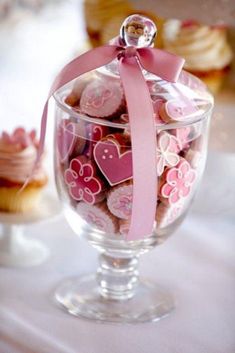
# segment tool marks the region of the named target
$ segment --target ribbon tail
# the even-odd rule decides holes
[[[133,190],[132,213],[129,231],[127,235],[127,240],[136,240],[152,234],[156,211],[157,199],[157,169],[156,146],[156,131],[154,119],[154,113],[148,88],[136,57],[130,57],[128,58],[121,58],[119,62],[119,70],[126,97],[131,132],[133,171]],[[146,211],[146,204],[148,208]]]
[[[97,68],[107,64],[116,58],[119,48],[118,46],[112,45],[107,45],[90,50],[76,58],[66,65],[56,77],[52,85],[46,102],[44,107],[43,114],[41,120],[41,124],[39,144],[36,160],[32,171],[32,175],[40,159],[44,149],[44,145],[46,133],[47,117],[48,107],[48,103],[51,96],[60,88],[77,77],[82,75]],[[29,177],[26,183],[28,183],[30,176]]]
[[[173,82],[177,81],[185,61],[184,59],[178,56],[168,52],[155,48],[139,48],[138,53],[139,59],[142,67],[148,71],[158,76],[167,81]]]

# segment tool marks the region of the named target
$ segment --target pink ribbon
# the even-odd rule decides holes
[[[72,80],[85,73],[98,68],[109,63],[118,57],[119,61],[119,69],[121,81],[125,92],[128,109],[131,133],[133,168],[133,197],[131,221],[129,230],[126,240],[136,240],[152,234],[155,217],[157,201],[157,184],[156,131],[154,119],[154,114],[150,94],[141,69],[142,68],[160,77],[165,80],[173,82],[177,81],[179,75],[184,63],[184,59],[156,48],[143,48],[125,47],[113,45],[106,45],[91,50],[76,58],[64,67],[55,80],[52,86],[44,108],[41,123],[41,130],[38,154],[36,162],[38,162],[43,152],[45,139],[47,119],[48,103],[51,96],[60,88]]]

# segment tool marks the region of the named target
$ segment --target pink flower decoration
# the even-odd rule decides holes
[[[183,198],[187,197],[191,191],[192,185],[195,180],[196,176],[196,172],[191,167],[189,163],[185,159],[179,163],[177,167],[169,169],[166,174],[166,180],[165,184],[161,187],[161,193],[164,198],[167,198],[170,204],[174,204]]]
[[[104,219],[100,218],[101,217],[96,216],[96,214],[90,211],[87,215],[86,220],[86,221],[92,225],[93,225],[99,229],[103,231],[105,231],[106,227],[106,223],[105,223]]]
[[[189,137],[191,130],[192,129],[188,126],[189,127],[176,128],[178,129],[173,130],[172,134],[175,136],[178,142],[178,148],[177,152],[178,152],[189,147]]]
[[[180,158],[177,153],[178,151],[178,142],[175,136],[171,135],[166,132],[161,132],[158,137],[157,146],[157,172],[159,176],[163,173],[164,169],[166,166],[171,167],[175,166],[179,163],[180,159]]]
[[[84,201],[89,204],[93,204],[99,200],[101,202],[101,198],[97,199],[100,194],[102,190],[102,181],[98,177],[94,176],[95,172],[94,166],[90,163],[88,161],[85,157],[77,157],[71,160],[69,168],[65,172],[64,178],[66,183],[69,187],[69,192],[71,196],[74,200],[80,201]]]
[[[15,129],[12,134],[8,134],[7,132],[3,131],[2,133],[2,137],[1,137],[4,142],[13,145],[17,145],[21,148],[23,149],[31,145],[37,145],[36,136],[36,132],[37,131],[33,130],[29,133],[27,133],[25,129],[21,127],[19,127]]]
[[[88,96],[87,104],[92,106],[95,108],[99,108],[103,106],[104,102],[112,96],[112,92],[103,85],[100,85],[96,90],[87,92],[87,98]]]

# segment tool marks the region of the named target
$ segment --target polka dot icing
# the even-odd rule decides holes
[[[112,137],[111,137],[98,141],[94,149],[94,157],[97,164],[100,170],[107,180],[110,185],[115,185],[123,182],[132,178],[132,153],[130,149],[122,153],[121,151],[121,147],[118,141]]]
[[[160,111],[159,111],[161,119],[165,121],[166,122],[179,121],[183,121],[188,118],[194,116],[197,111],[197,109],[195,105],[189,100],[183,100],[179,98],[177,99],[173,99],[166,102],[160,107]]]

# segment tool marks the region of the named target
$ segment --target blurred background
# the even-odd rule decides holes
[[[233,1],[229,0],[211,1],[197,1],[197,5],[192,2],[186,2],[179,0],[173,2],[169,0],[162,2],[148,0],[142,1],[131,1],[115,0],[111,1],[95,0],[0,0],[0,108],[1,128],[10,128],[18,124],[34,127],[38,127],[42,108],[53,78],[62,66],[76,55],[92,46],[104,44],[118,33],[120,25],[125,17],[132,13],[142,13],[150,17],[157,23],[158,31],[156,45],[181,55],[187,56],[189,50],[191,55],[197,55],[200,51],[199,61],[209,60],[222,64],[216,67],[208,65],[202,71],[188,62],[188,69],[207,81],[211,88],[218,94],[216,98],[221,105],[216,112],[215,116],[216,123],[219,127],[220,137],[211,140],[212,146],[229,149],[234,148],[232,141],[228,140],[226,128],[230,131],[234,128],[229,116],[230,105],[234,98],[235,78],[231,56],[227,50],[234,50],[234,42],[235,6]],[[182,49],[179,42],[171,40],[177,28],[183,31],[189,27],[193,28],[194,22],[203,27],[207,26],[207,32],[197,33],[193,30],[192,38],[193,46]],[[184,39],[185,33],[180,31],[180,36]],[[209,51],[203,56],[202,51]]]
[[[225,158],[231,158],[234,162],[235,142],[234,136],[235,130],[234,110],[235,106],[235,72],[234,67],[235,27],[235,1],[228,0],[187,2],[183,0],[172,1],[166,0],[164,2],[147,0],[143,1],[103,0],[0,0],[0,130],[10,130],[19,125],[29,128],[37,128],[39,136],[40,119],[43,106],[53,79],[60,69],[77,55],[91,47],[103,44],[118,34],[120,26],[125,17],[133,13],[141,13],[148,16],[156,22],[158,29],[158,34],[155,45],[176,53],[186,58],[186,69],[203,79],[215,95],[215,111],[212,121],[209,147],[212,154],[217,152],[216,161],[221,160],[229,170],[230,176],[234,174],[229,161],[229,168]],[[47,139],[47,149],[52,156],[53,124],[53,115],[49,115],[49,119]],[[213,169],[222,170],[224,166],[214,164],[211,173],[214,177]],[[52,175],[52,163],[49,157],[48,162],[48,172]]]

